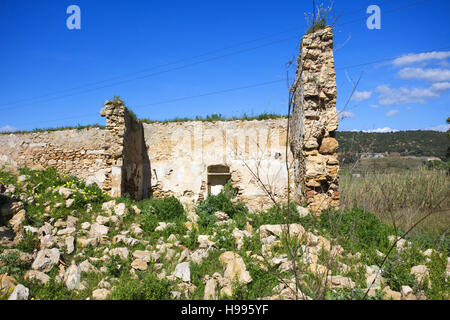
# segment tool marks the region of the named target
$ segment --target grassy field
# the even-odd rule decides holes
[[[356,176],[345,170],[341,176],[340,188],[342,208],[349,208],[357,207],[375,213],[383,222],[392,224],[394,220],[396,225],[401,230],[405,231],[426,215],[432,214],[410,233],[415,236],[430,237],[437,239],[445,239],[448,243],[450,222],[450,177],[446,171],[440,170],[429,170],[422,168],[415,170],[400,170],[384,172],[377,172],[369,171],[363,172]]]

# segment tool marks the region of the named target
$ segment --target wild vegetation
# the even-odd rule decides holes
[[[184,207],[175,197],[145,199],[137,202],[126,197],[111,199],[94,184],[89,186],[75,177],[58,175],[54,170],[37,171],[24,168],[17,174],[0,170],[0,181],[6,189],[0,196],[0,204],[7,229],[13,229],[22,235],[13,240],[3,235],[0,250],[0,274],[8,285],[1,289],[3,298],[7,299],[20,283],[28,289],[27,299],[205,299],[208,292],[218,299],[296,299],[287,241],[297,241],[301,251],[294,257],[300,275],[300,299],[413,299],[448,299],[448,245],[446,241],[424,241],[417,235],[396,243],[394,253],[389,255],[380,272],[381,281],[371,288],[369,296],[365,297],[371,278],[393,243],[394,228],[375,215],[363,209],[347,208],[341,212],[332,210],[325,211],[319,216],[305,213],[305,209],[292,201],[289,208],[275,206],[263,212],[250,212],[244,204],[237,201],[233,189],[228,185],[219,195],[212,195],[194,208]],[[40,251],[58,249],[60,256],[46,271],[36,266]],[[12,203],[22,202],[26,214],[19,228],[12,218],[6,215]],[[232,258],[239,271],[230,278],[225,257]],[[283,224],[288,224],[294,237],[286,238],[281,230]],[[413,272],[418,265],[425,272],[423,277]],[[39,275],[30,278],[30,270]],[[212,291],[211,280],[215,285]]]

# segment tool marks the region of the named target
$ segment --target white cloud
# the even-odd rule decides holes
[[[351,99],[352,101],[356,101],[358,102],[366,100],[370,98],[372,94],[372,92],[370,91],[355,91]]]
[[[18,130],[18,129],[12,126],[6,125],[7,126],[0,127],[0,132],[13,132]]]
[[[446,59],[450,57],[450,51],[435,51],[431,52],[415,54],[408,54],[400,57],[393,60],[393,64],[396,66],[401,66],[414,63],[427,61],[434,60],[442,60]]]
[[[389,111],[384,115],[388,117],[396,116],[399,112],[399,110],[391,110]]]
[[[375,105],[370,105],[370,108],[377,109],[381,106]]]
[[[409,89],[404,87],[398,88],[391,88],[386,85],[381,85],[376,88],[376,92],[380,93],[379,98],[379,103],[384,106],[391,105],[397,105],[405,103],[425,103],[427,99],[437,98],[441,97],[439,96],[446,91],[450,90],[450,82],[441,82],[432,84],[429,88],[415,88]]]
[[[447,132],[449,129],[450,131],[450,124],[446,124],[442,125],[438,125],[426,128],[423,130],[430,130],[434,131]]]
[[[338,115],[339,119],[339,120],[348,119],[346,118],[351,119],[355,118],[355,114],[351,112],[345,111],[339,111]]]
[[[411,68],[407,67],[409,68],[404,68],[399,71],[398,74],[402,79],[409,80],[417,79],[421,80],[425,80],[429,82],[435,82],[450,81],[450,69],[430,68],[426,69],[420,68]]]
[[[400,130],[390,128],[388,127],[383,127],[385,128],[380,128],[368,130],[362,130],[362,132],[371,133],[380,133],[393,132],[397,132]]]

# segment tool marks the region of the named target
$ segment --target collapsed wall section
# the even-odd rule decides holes
[[[337,154],[338,143],[334,136],[338,126],[338,116],[336,108],[337,92],[333,53],[333,32],[330,26],[312,33],[306,34],[301,41],[301,51],[298,59],[297,78],[292,89],[294,93],[294,98],[291,122],[290,146],[294,156],[295,178],[297,186],[297,196],[301,201],[305,200],[313,211],[317,212],[330,207],[339,207],[339,193],[338,188],[339,174],[339,166]]]
[[[95,182],[102,188],[105,182],[107,171],[104,160],[104,146],[105,130],[98,128],[87,128],[85,129],[76,129],[57,131],[50,131],[9,134],[0,134],[0,167],[4,166],[10,169],[15,169],[24,167],[28,167],[32,169],[43,169],[52,167],[62,173],[77,176],[84,179],[89,183]]]

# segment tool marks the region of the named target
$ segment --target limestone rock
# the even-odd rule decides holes
[[[258,230],[259,233],[261,238],[265,238],[271,235],[274,235],[280,238],[282,234],[286,235],[289,229],[289,233],[290,237],[296,237],[300,238],[301,237],[305,234],[305,230],[302,225],[298,224],[293,224],[285,225],[280,224],[276,225],[262,225]]]
[[[56,263],[57,263],[60,256],[60,251],[56,248],[52,248],[54,249],[44,249],[39,251],[32,265],[32,269],[44,272],[49,272]]]
[[[81,288],[80,287],[81,275],[81,271],[79,267],[75,264],[71,264],[73,265],[69,266],[65,273],[64,277],[66,286],[69,290],[73,290]]]
[[[101,238],[108,233],[109,229],[109,228],[96,222],[92,224],[89,232],[89,236],[93,238]]]
[[[92,292],[92,296],[94,300],[106,300],[108,295],[110,294],[110,290],[106,289],[102,288],[104,289],[97,289]]]
[[[65,198],[63,199],[68,199],[73,193],[74,192],[70,189],[62,186],[59,189],[59,194]]]
[[[221,263],[225,264],[225,268],[224,277],[232,280],[237,277],[238,281],[246,284],[251,283],[252,279],[249,273],[246,269],[245,263],[240,255],[231,251],[228,251],[220,255],[219,260]]]
[[[174,277],[182,279],[185,282],[190,282],[191,280],[190,273],[190,269],[189,262],[182,262],[184,263],[180,263],[177,265],[173,274]]]
[[[395,291],[391,290],[389,286],[388,286],[383,289],[384,296],[385,294],[386,299],[393,300],[401,300],[401,296],[402,296],[400,292]]]
[[[121,259],[126,260],[127,260],[129,254],[129,250],[125,247],[118,247],[120,248],[115,248],[110,250],[110,252],[111,256],[118,255]]]
[[[36,280],[45,285],[50,279],[50,277],[46,274],[42,272],[34,270],[30,270],[25,273],[24,278],[28,280]]]
[[[216,300],[217,298],[217,283],[216,279],[212,278],[209,278],[206,282],[205,286],[204,295],[204,300],[211,300],[209,299]]]
[[[355,286],[355,284],[350,278],[341,276],[328,276],[328,281],[332,288],[345,288],[345,287],[353,289]]]
[[[14,289],[10,296],[9,296],[8,300],[28,300],[29,294],[29,289],[22,285],[23,284],[18,284]]]
[[[423,265],[419,265],[412,267],[410,273],[414,275],[418,283],[422,283],[425,277],[428,276],[429,276],[429,269],[427,266]]]
[[[145,260],[141,259],[135,259],[131,264],[131,266],[133,269],[140,270],[144,271],[147,270],[147,262]]]
[[[338,143],[336,139],[335,138],[327,137],[322,140],[322,142],[319,151],[322,154],[331,154],[335,153],[338,147]]]

